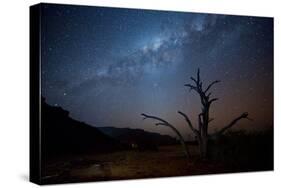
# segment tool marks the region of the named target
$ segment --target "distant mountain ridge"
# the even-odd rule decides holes
[[[168,145],[177,143],[177,140],[171,136],[145,131],[141,129],[122,128],[110,127],[95,127],[73,119],[69,116],[69,112],[60,107],[48,105],[42,97],[41,114],[41,138],[42,156],[47,158],[52,156],[85,153],[91,152],[89,153],[109,152],[118,151],[126,149],[132,149],[132,144],[139,145],[143,150],[155,148],[161,145]]]
[[[109,136],[121,142],[122,143],[131,144],[129,143],[146,144],[152,144],[157,146],[162,145],[169,145],[178,143],[177,139],[167,135],[162,135],[158,133],[150,132],[140,129],[125,128],[109,127],[97,127],[100,131]]]
[[[75,120],[69,117],[69,112],[59,107],[52,106],[46,103],[43,97],[42,101],[41,112],[41,124],[42,148],[42,152],[43,156],[48,157],[53,155],[81,153],[88,152],[94,152],[113,151],[121,149],[122,147],[119,142],[103,133],[98,129],[85,123]]]

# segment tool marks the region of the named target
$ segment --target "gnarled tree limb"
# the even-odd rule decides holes
[[[215,119],[213,118],[209,118],[208,124],[209,123],[211,122]]]
[[[224,132],[236,124],[239,120],[244,119],[253,120],[249,118],[248,119],[248,114],[249,113],[245,112],[243,113],[238,117],[231,121],[228,125],[224,127],[219,131],[214,134],[216,136],[222,135]]]
[[[190,120],[186,114],[180,111],[177,112],[182,115],[185,119],[190,128],[193,132],[195,134],[196,134],[197,137],[199,135],[199,131],[193,127],[193,126]]]
[[[211,82],[208,86],[204,92],[206,93],[213,85],[220,82],[219,80],[214,80],[216,81]]]
[[[183,86],[189,87],[189,91],[194,90],[197,92],[198,92],[197,87],[190,84],[186,84]]]
[[[213,102],[218,100],[218,98],[215,98],[211,99],[208,103],[209,105]]]
[[[175,127],[165,120],[161,118],[154,116],[148,115],[143,113],[141,114],[144,118],[142,119],[152,119],[160,121],[159,122],[154,124],[157,125],[161,125],[166,126],[170,128],[176,133],[180,140],[181,144],[183,148],[184,154],[188,157],[190,156],[189,151],[187,147],[183,138],[179,132]]]

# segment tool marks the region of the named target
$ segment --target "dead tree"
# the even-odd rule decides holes
[[[212,86],[220,82],[219,80],[216,80],[210,83],[204,90],[203,85],[203,84],[200,77],[200,68],[199,70],[198,68],[196,80],[194,77],[190,77],[191,81],[192,79],[193,84],[185,84],[186,87],[188,87],[190,91],[194,91],[199,95],[201,103],[201,112],[198,116],[198,129],[194,128],[192,124],[187,115],[182,112],[177,112],[182,115],[191,129],[195,136],[198,142],[199,146],[200,154],[202,158],[206,158],[207,157],[208,147],[208,140],[210,136],[219,136],[225,132],[225,131],[233,126],[240,120],[244,118],[250,119],[248,118],[248,114],[247,112],[243,113],[238,117],[236,118],[223,128],[212,135],[208,134],[209,123],[215,119],[209,117],[210,108],[213,102],[217,101],[219,99],[217,98],[211,98],[211,94],[210,90]]]
[[[212,86],[220,82],[219,80],[216,80],[210,83],[207,87],[203,88],[203,84],[200,77],[200,69],[198,69],[196,78],[192,77],[190,77],[190,78],[193,83],[191,84],[185,84],[185,86],[189,88],[190,91],[194,91],[199,95],[201,103],[201,111],[198,115],[198,124],[197,128],[194,127],[188,116],[184,113],[180,111],[177,112],[182,116],[183,116],[189,127],[194,134],[199,146],[200,154],[203,159],[207,158],[208,148],[208,141],[210,137],[215,137],[219,136],[225,132],[227,130],[233,126],[240,120],[245,118],[249,120],[247,112],[243,113],[232,121],[227,125],[220,130],[210,136],[208,132],[209,124],[209,123],[215,119],[209,117],[210,108],[213,103],[214,102],[218,100],[218,98],[213,98],[212,99],[210,90]],[[171,127],[171,125],[164,120],[160,118],[143,114],[141,114],[147,118],[155,119],[161,121],[160,125],[170,125],[169,127]],[[172,126],[174,131],[178,132],[175,128],[175,127]]]

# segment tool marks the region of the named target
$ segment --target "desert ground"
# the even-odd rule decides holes
[[[195,146],[191,146],[190,150],[193,156],[191,159],[187,159],[184,155],[179,145],[173,145],[171,146],[165,146],[159,147],[158,151],[143,151],[135,150],[112,152],[114,153],[80,155],[79,157],[75,156],[47,161],[44,167],[43,179],[41,180],[45,183],[59,183],[68,182],[91,181],[98,181],[130,179],[164,177],[177,176],[194,175],[219,173],[236,172],[230,164],[230,166],[225,163],[217,161],[214,162],[198,160],[198,152]],[[241,171],[240,167],[237,171]]]

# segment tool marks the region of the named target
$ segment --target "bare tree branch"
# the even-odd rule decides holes
[[[147,119],[151,118],[149,119],[154,119],[159,121],[163,123],[158,123],[158,125],[162,124],[167,126],[171,126],[171,124],[164,120],[158,117],[154,116],[147,115],[143,113],[141,115],[144,117],[143,120]]]
[[[156,126],[160,125],[164,125],[165,126],[167,124],[163,123],[155,123]]]
[[[210,92],[207,96],[208,100],[209,99],[212,93]]]
[[[208,121],[208,123],[212,122],[214,119],[215,118],[210,118]]]
[[[218,100],[218,98],[215,98],[211,99],[208,103],[210,106],[211,104],[211,103]]]
[[[215,84],[221,82],[218,80],[216,80],[211,83],[209,85],[204,92],[205,93]]]
[[[248,117],[248,113],[246,112],[244,113],[243,113],[238,117],[231,121],[228,125],[224,127],[219,131],[214,134],[214,135],[218,136],[222,134],[227,130],[236,124],[239,120],[244,119],[252,120],[249,118]]]
[[[199,131],[193,127],[193,126],[190,120],[186,114],[180,111],[177,112],[182,115],[185,119],[191,130],[197,135],[199,134]]]
[[[195,78],[191,77],[190,78],[191,80],[195,82],[196,86],[197,84],[197,80]]]
[[[157,123],[155,123],[156,126],[161,125],[169,127],[176,133],[180,140],[181,144],[183,148],[184,154],[188,157],[190,156],[189,151],[187,147],[183,138],[179,132],[175,127],[165,120],[161,118],[155,116],[147,115],[143,113],[141,114],[144,118],[143,117],[144,121],[146,119],[152,119],[160,121]]]
[[[200,83],[200,69],[198,67],[197,74],[197,82]]]
[[[198,92],[197,87],[190,84],[186,84],[183,86],[189,87],[191,92],[191,90],[194,90]]]

